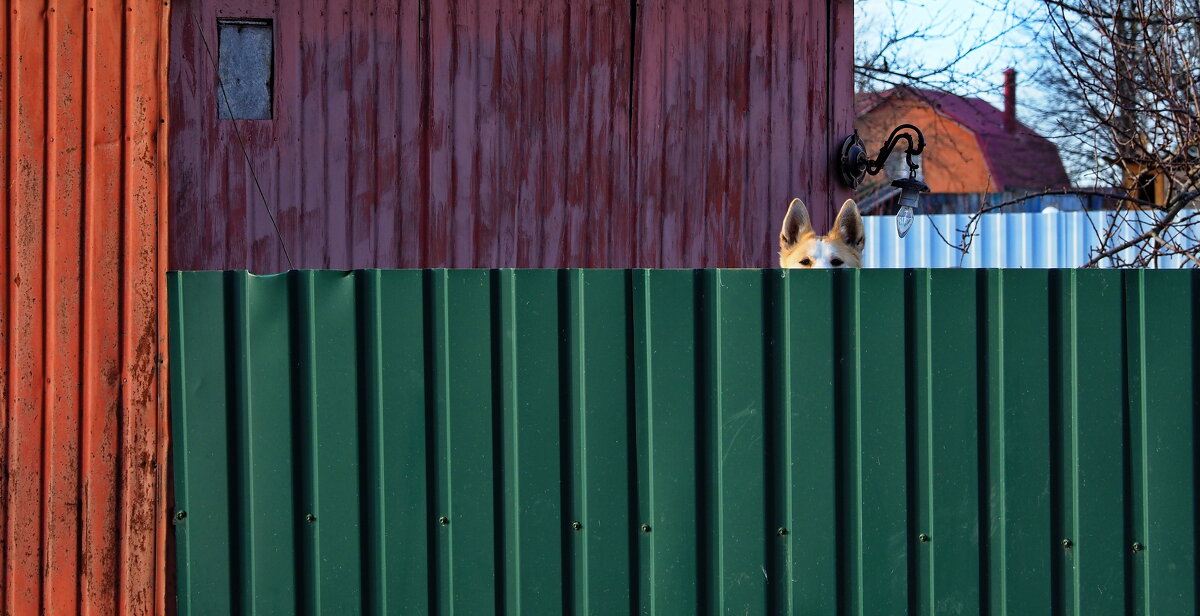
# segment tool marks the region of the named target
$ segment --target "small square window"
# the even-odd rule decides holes
[[[269,20],[255,19],[218,20],[218,73],[220,80],[216,94],[219,119],[272,119],[273,83],[273,23]]]

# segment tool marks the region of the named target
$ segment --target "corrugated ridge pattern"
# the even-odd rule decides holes
[[[406,0],[272,2],[199,0],[173,12],[171,41],[172,167],[172,270],[245,269],[263,273],[288,269],[234,132],[237,125],[296,268],[427,267],[620,267],[771,266],[776,260],[778,228],[792,196],[807,199],[819,228],[848,192],[834,182],[827,153],[852,129],[850,4],[832,0],[579,1],[551,0],[422,1]],[[275,118],[270,121],[219,121],[215,75],[200,33],[215,50],[218,18],[273,18],[276,38]]]
[[[163,614],[169,590],[166,569],[166,378],[160,378],[166,319],[164,292],[166,203],[165,111],[167,4],[147,1],[19,0],[0,2],[0,183],[4,188],[0,219],[0,454],[0,612],[7,614]]]
[[[1193,272],[1033,270],[884,270],[781,272],[777,270],[376,270],[253,276],[240,271],[169,274],[181,613],[324,614],[768,613],[843,614],[1185,614],[1197,611],[1197,383],[1200,378],[1200,278]]]
[[[946,241],[958,244],[972,216],[968,214],[938,214],[917,216],[909,234],[903,239],[898,237],[893,216],[864,216],[866,239],[863,267],[878,268],[964,267],[969,268],[1073,268],[1082,266],[1090,261],[1101,244],[1100,238],[1110,229],[1117,230],[1109,246],[1117,246],[1140,235],[1155,224],[1155,213],[1144,211],[1091,211],[1086,212],[1028,213],[1008,213],[988,214],[981,217],[969,252],[964,254]],[[1200,243],[1195,231],[1186,230],[1163,234],[1164,240],[1177,247],[1192,250]],[[1154,269],[1196,268],[1196,264],[1183,255],[1162,256],[1152,264]],[[1127,260],[1136,257],[1137,248],[1129,248],[1119,255]],[[1100,267],[1112,267],[1112,259],[1103,259]]]
[[[813,211],[815,226],[823,228],[849,191],[834,179],[827,153],[836,150],[838,139],[851,132],[849,60],[846,43],[851,37],[845,3],[783,0],[706,0],[694,2],[659,1],[637,3],[634,105],[636,110],[633,209],[638,230],[634,240],[637,260],[611,264],[656,267],[762,267],[777,264],[779,226],[791,198],[802,197]]]

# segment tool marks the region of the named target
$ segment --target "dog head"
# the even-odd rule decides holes
[[[861,259],[865,241],[863,222],[854,200],[845,201],[828,236],[819,236],[814,233],[807,208],[800,199],[793,199],[783,223],[780,238],[780,268],[861,268]]]

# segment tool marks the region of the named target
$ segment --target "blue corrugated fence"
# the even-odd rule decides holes
[[[1086,264],[1099,248],[1108,229],[1116,223],[1118,243],[1135,237],[1154,224],[1153,212],[1133,212],[1096,211],[1090,212],[1022,213],[986,214],[974,230],[975,236],[968,252],[964,253],[957,248],[971,216],[967,214],[941,214],[917,216],[909,235],[902,239],[897,236],[893,216],[864,216],[866,238],[863,266],[874,268],[935,268],[954,267],[977,268],[1074,268]],[[1155,268],[1170,269],[1193,267],[1194,263],[1181,254],[1158,258]],[[1165,241],[1184,248],[1200,246],[1200,239],[1193,233],[1164,236]],[[1111,268],[1112,263],[1106,260],[1100,265]]]

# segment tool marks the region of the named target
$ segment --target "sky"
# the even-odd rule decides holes
[[[855,18],[856,58],[879,46],[879,41],[895,35],[919,32],[923,35],[903,41],[892,55],[894,63],[908,63],[910,68],[923,69],[942,66],[974,47],[956,66],[967,78],[942,87],[946,90],[960,95],[977,97],[1003,109],[1003,70],[1012,66],[1018,72],[1017,115],[1019,120],[1063,148],[1069,138],[1064,136],[1048,110],[1053,101],[1041,92],[1038,85],[1039,71],[1051,65],[1045,47],[1052,26],[1047,22],[1046,0],[855,0]],[[1107,168],[1074,168],[1069,160],[1064,160],[1074,183],[1095,184],[1099,174],[1107,173]]]
[[[894,29],[901,33],[924,31],[924,38],[904,41],[900,61],[912,59],[920,67],[942,66],[973,46],[983,44],[963,59],[959,66],[964,73],[980,73],[981,78],[954,88],[957,93],[976,96],[1002,107],[1002,71],[1010,66],[1018,71],[1018,105],[1036,102],[1039,94],[1030,76],[1037,70],[1040,59],[1038,41],[1041,24],[1038,18],[1044,10],[1041,0],[855,0],[856,46],[869,48]]]

